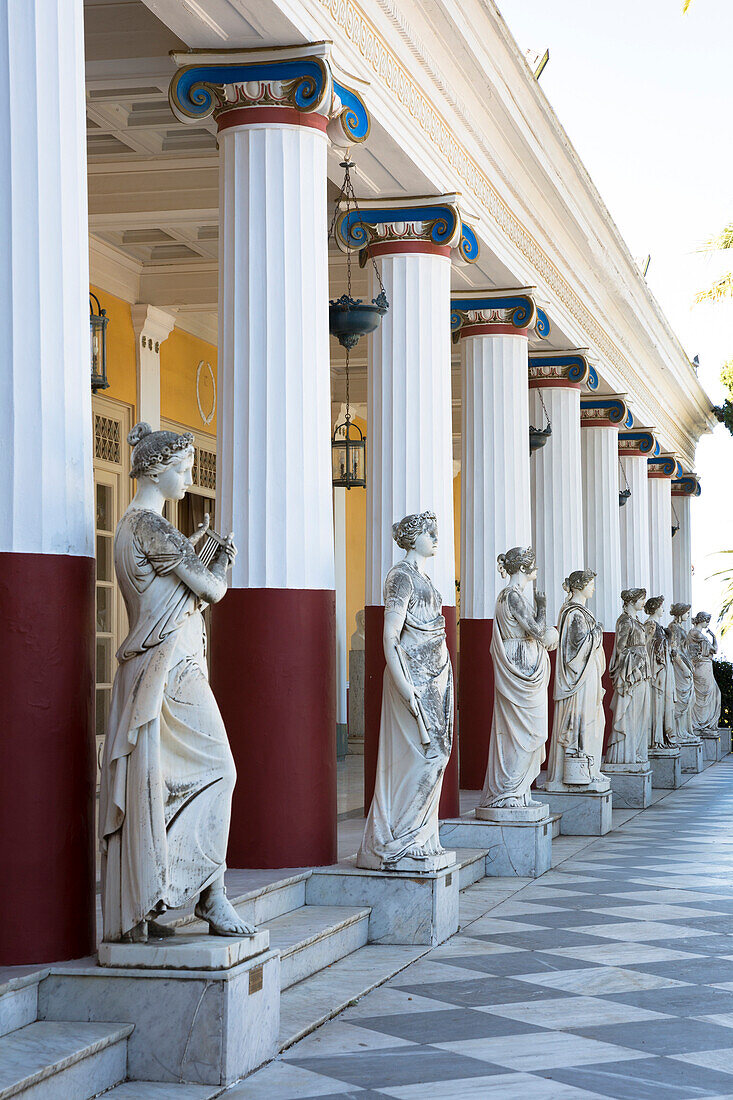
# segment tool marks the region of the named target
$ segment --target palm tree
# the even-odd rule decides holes
[[[733,566],[714,572],[709,579],[718,578],[721,584],[721,607],[718,618],[721,636],[733,628]],[[719,552],[728,555],[733,554],[733,550]]]
[[[733,270],[725,274],[707,288],[699,292],[695,298],[695,303],[710,302],[720,302],[733,296]],[[710,238],[699,248],[701,252],[710,253],[733,249],[733,221],[724,227],[721,231]],[[686,1],[691,4],[691,0]]]

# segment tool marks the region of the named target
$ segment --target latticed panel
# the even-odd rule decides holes
[[[95,414],[95,458],[117,464],[121,464],[121,442],[120,438],[121,428],[121,421],[111,417]]]
[[[216,453],[197,447],[195,449],[194,474],[194,483],[201,488],[216,492]]]

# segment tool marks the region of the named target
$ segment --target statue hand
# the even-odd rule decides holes
[[[210,517],[209,513],[205,513],[204,518],[202,523],[198,524],[196,529],[189,538],[189,540],[193,546],[197,545],[203,537],[210,526]]]
[[[545,593],[538,591],[535,595],[535,602],[538,607],[545,607],[547,600]]]
[[[404,676],[400,676],[399,679],[395,679],[395,685],[403,701],[413,717],[417,717],[417,708],[414,689],[412,685]]]
[[[237,550],[233,541],[233,533],[230,533],[226,540],[225,544],[222,548],[220,554],[226,557],[226,568],[228,569],[233,566],[237,554]]]

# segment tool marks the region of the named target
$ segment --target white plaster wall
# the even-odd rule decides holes
[[[326,137],[321,131],[297,126],[256,125],[225,130],[220,135],[220,223],[218,471],[218,512],[222,531],[233,530],[239,551],[232,574],[233,587],[334,589],[334,555],[330,445],[330,391],[326,195]]]
[[[666,478],[650,478],[648,480],[649,512],[650,582],[650,596],[663,595],[665,599],[665,611],[673,601],[673,563],[671,527],[672,522],[671,509],[671,481]]]
[[[528,339],[518,335],[476,335],[461,339],[462,378],[461,551],[461,617],[475,619],[493,618],[498,590],[505,585],[497,570],[497,555],[512,547],[531,544],[528,379]]]
[[[690,512],[690,497],[674,496],[672,500],[679,524],[679,529],[672,540],[673,602],[692,603],[692,596],[691,531]]]
[[[552,427],[552,434],[546,445],[535,453],[530,462],[533,542],[537,557],[538,577],[536,587],[547,594],[547,623],[555,625],[565,594],[561,585],[570,572],[584,567],[580,418],[580,390],[562,387],[550,387],[541,389]],[[529,418],[534,425],[544,425],[545,421],[537,389],[529,390]]]
[[[621,456],[621,464],[632,495],[620,512],[621,558],[622,588],[642,587],[650,591],[649,515],[649,498],[647,486],[647,460],[645,456],[632,456]]]
[[[585,426],[581,428],[584,546],[585,558],[584,567],[594,569],[597,574],[595,595],[589,602],[589,608],[607,631],[612,631],[620,609],[621,567],[618,444],[618,428],[609,426],[597,427]]]
[[[450,292],[451,261],[448,257],[418,254],[400,254],[380,258],[381,273],[390,307],[378,330],[369,338],[366,557],[366,605],[381,605],[384,577],[393,564],[404,555],[391,538],[392,523],[407,514],[430,510],[436,512],[439,528],[439,550],[427,567],[447,607],[456,605],[455,576],[451,403]]]
[[[93,439],[90,380],[89,294],[83,19],[83,0],[8,0],[0,6],[0,69],[4,75],[0,113],[0,347],[0,470],[0,551],[94,556],[93,475]]]

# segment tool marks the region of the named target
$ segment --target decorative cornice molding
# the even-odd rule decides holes
[[[581,399],[580,408],[581,427],[610,427],[630,429],[633,425],[633,417],[626,400],[626,395],[620,394]]]
[[[143,349],[158,353],[160,345],[167,339],[175,326],[176,320],[175,316],[157,307],[146,304],[132,304],[131,309],[131,319],[136,339]]]
[[[541,338],[546,338],[551,330],[546,312],[537,306],[533,287],[522,288],[482,291],[473,291],[470,295],[465,292],[454,292],[451,296],[451,328],[454,340],[464,336],[490,334],[494,327],[498,333],[504,332],[527,336],[528,329],[534,329]]]
[[[172,52],[171,57],[179,67],[169,86],[169,103],[174,114],[181,123],[195,123],[214,115],[222,129],[234,120],[234,115],[228,120],[226,116],[236,111],[236,124],[245,124],[249,121],[276,121],[276,111],[287,111],[296,122],[298,114],[307,125],[308,116],[321,116],[325,121],[324,128],[335,145],[342,148],[365,141],[370,131],[369,115],[360,93],[334,79],[331,61],[331,43],[321,42],[303,46],[245,50],[191,50],[184,53]]]
[[[618,451],[620,457],[642,457],[646,458],[658,456],[661,450],[656,435],[655,429],[638,427],[631,431],[619,431]]]
[[[559,386],[578,388],[585,384],[592,390],[598,385],[598,376],[590,365],[587,349],[570,349],[572,350],[529,352],[529,388]]]
[[[410,250],[420,251],[445,250],[445,254],[456,247],[462,258],[469,263],[475,262],[479,254],[479,246],[474,231],[462,218],[460,207],[460,194],[447,194],[439,196],[376,200],[360,200],[359,209],[347,209],[345,202],[336,221],[335,232],[336,241],[343,252],[352,249],[366,253],[367,248],[373,254],[390,251],[389,245],[411,245]]]

